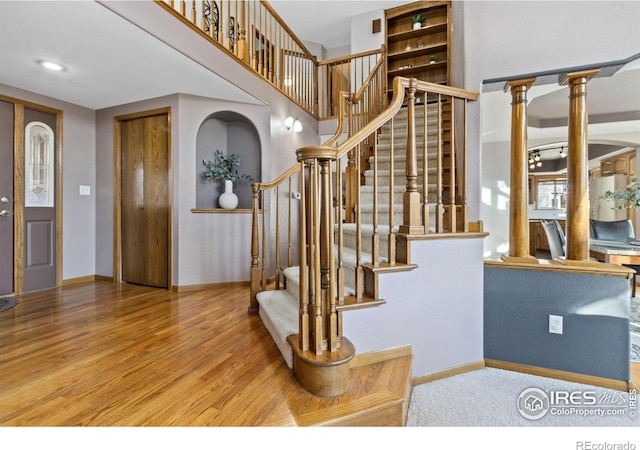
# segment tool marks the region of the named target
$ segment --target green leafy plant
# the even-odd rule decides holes
[[[240,172],[238,169],[240,165],[240,158],[238,154],[223,154],[220,150],[216,150],[214,154],[214,160],[203,160],[202,162],[206,169],[202,174],[203,181],[226,180],[236,181],[241,180],[253,180],[249,175]]]
[[[617,191],[608,191],[603,195],[598,198],[614,201],[618,200],[622,200],[626,202],[626,204],[615,207],[613,209],[635,208],[634,209],[640,208],[640,183],[635,175],[630,177],[630,182],[625,189]]]
[[[414,24],[418,23],[422,24],[424,23],[426,19],[422,15],[420,12],[419,14],[413,17],[412,18],[412,23]]]

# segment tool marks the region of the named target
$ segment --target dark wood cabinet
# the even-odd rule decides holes
[[[530,228],[529,230],[530,234],[529,238],[530,242],[530,255],[535,256],[537,251],[550,251],[549,245],[544,228],[541,220],[530,220]],[[561,226],[566,234],[566,220],[558,220]]]

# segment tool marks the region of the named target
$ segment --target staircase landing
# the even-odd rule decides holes
[[[404,426],[411,394],[411,369],[412,357],[409,355],[363,365],[352,364],[346,393],[337,397],[329,398],[315,396],[303,389],[295,389],[296,394],[288,395],[291,415],[297,426],[339,426],[343,427],[358,426]],[[264,426],[278,426],[291,424],[265,423]]]

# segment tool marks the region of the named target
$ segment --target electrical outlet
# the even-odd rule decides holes
[[[563,334],[563,316],[549,315],[549,333],[559,334]]]

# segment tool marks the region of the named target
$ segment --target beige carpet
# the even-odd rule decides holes
[[[639,427],[640,421],[637,417],[638,407],[631,406],[630,394],[623,392],[498,369],[487,368],[416,386],[412,391],[406,426],[411,427]],[[541,395],[549,398],[564,392],[572,393],[585,404],[573,406],[573,410],[560,404],[550,402],[539,409],[527,409],[527,403]],[[546,408],[547,412],[537,419],[532,419],[532,411],[542,414]]]

